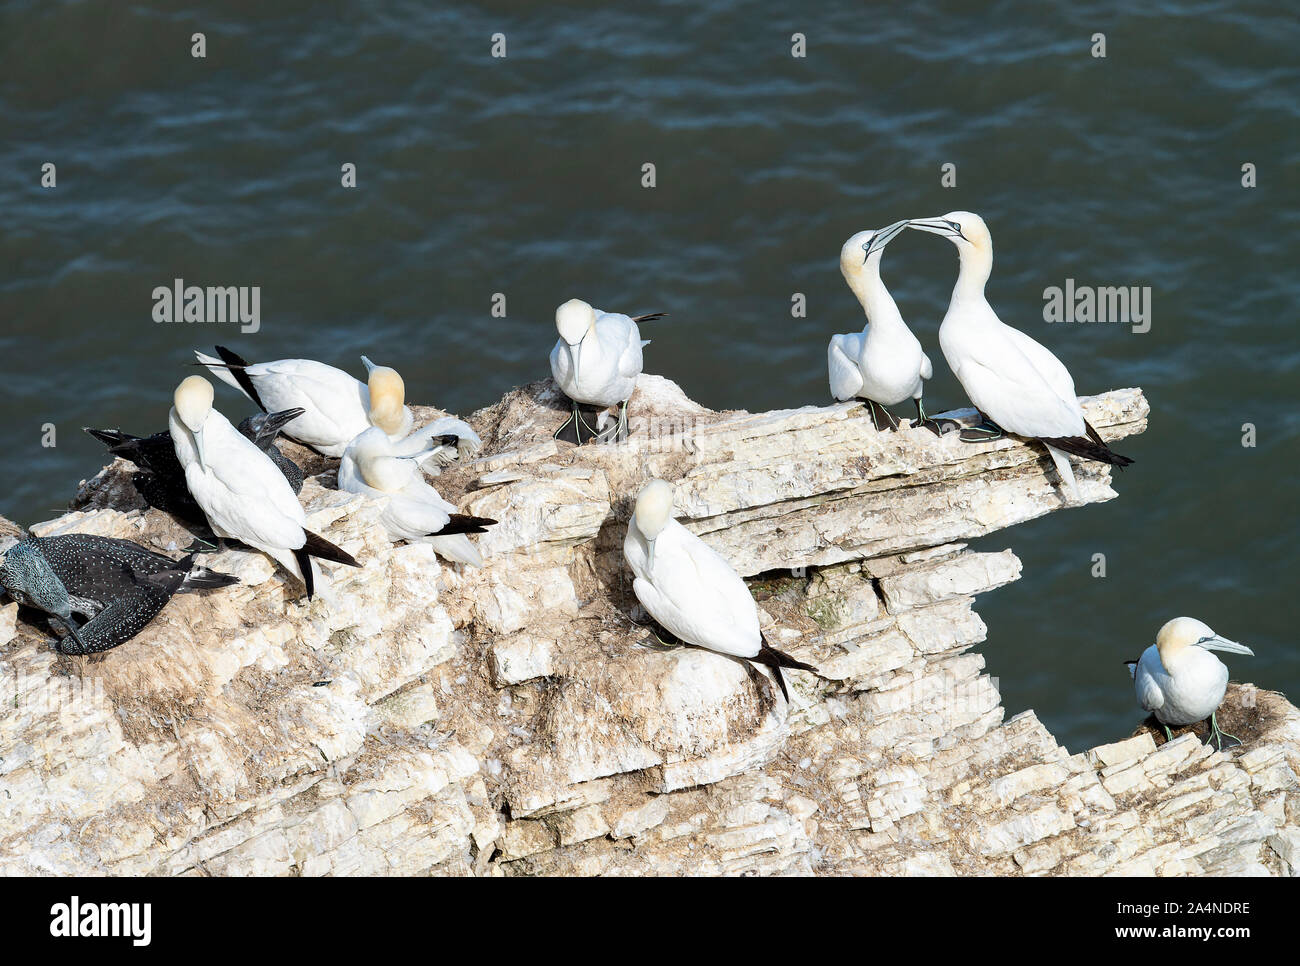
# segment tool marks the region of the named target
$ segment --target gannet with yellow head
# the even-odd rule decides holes
[[[938,336],[945,358],[973,404],[986,417],[983,425],[962,431],[961,438],[971,443],[1000,438],[1006,432],[1044,442],[1070,498],[1078,501],[1079,493],[1068,454],[1122,467],[1133,461],[1112,451],[1083,415],[1070,373],[1053,353],[1022,332],[1002,322],[986,300],[984,288],[992,270],[993,250],[990,232],[980,215],[956,210],[938,218],[912,220],[908,226],[949,238],[959,251],[959,274]]]
[[[555,319],[559,337],[550,355],[553,378],[572,403],[571,417],[555,434],[557,438],[580,444],[592,440],[599,442],[617,442],[627,436],[627,402],[634,390],[643,365],[642,347],[649,343],[640,339],[639,323],[662,317],[662,312],[634,317],[597,310],[581,299],[572,299],[557,307]],[[603,411],[613,406],[619,406],[617,421],[606,428],[608,414]]]
[[[685,643],[769,667],[788,702],[788,694],[781,667],[817,672],[811,665],[798,661],[768,645],[760,628],[758,608],[743,579],[721,555],[672,518],[673,489],[666,481],[655,479],[645,484],[638,494],[623,546],[625,558],[634,575],[633,591],[645,609],[661,626]]]
[[[312,556],[352,566],[360,566],[349,554],[305,528],[306,515],[284,474],[266,454],[233,427],[223,415],[213,408],[213,386],[198,375],[185,378],[175,390],[168,422],[175,453],[183,469],[188,490],[205,515],[213,532],[219,537],[233,539],[266,553],[305,584],[309,599],[314,595]]]
[[[1249,647],[1222,637],[1201,621],[1185,616],[1168,621],[1159,630],[1155,644],[1148,647],[1137,661],[1129,662],[1139,705],[1165,726],[1167,738],[1173,739],[1170,726],[1184,726],[1209,718],[1211,723],[1210,739],[1221,749],[1223,734],[1217,724],[1217,710],[1224,698],[1229,677],[1228,668],[1210,651],[1217,651],[1254,656]]]
[[[196,351],[196,359],[221,380],[241,391],[264,411],[300,408],[305,412],[283,427],[283,434],[313,448],[324,455],[340,457],[355,437],[376,424],[382,427],[392,440],[408,452],[423,452],[422,465],[426,472],[437,473],[441,465],[478,451],[482,441],[468,424],[453,417],[441,417],[416,430],[414,416],[406,404],[403,378],[392,368],[376,365],[363,355],[362,359],[369,373],[366,384],[337,368],[308,359],[287,359],[251,365],[226,347],[217,346],[218,359]],[[456,445],[428,446],[430,439],[455,435]]]
[[[840,258],[841,273],[862,307],[868,321],[861,332],[833,335],[828,346],[828,368],[831,393],[838,402],[856,398],[865,402],[876,430],[898,430],[899,422],[886,408],[912,398],[916,406],[917,422],[939,435],[941,427],[926,417],[922,400],[924,380],[932,377],[932,365],[914,334],[910,331],[880,276],[880,263],[884,247],[909,225],[905,219],[880,230],[856,232],[842,247]]]
[[[379,424],[358,435],[344,452],[338,471],[339,489],[382,501],[385,506],[381,519],[391,541],[428,542],[438,554],[448,559],[481,568],[484,564],[482,556],[466,535],[485,532],[497,520],[460,514],[455,505],[445,500],[425,479],[419,467],[420,454],[410,457],[395,455],[396,448]]]

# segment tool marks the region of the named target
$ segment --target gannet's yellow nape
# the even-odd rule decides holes
[[[1179,663],[1180,655],[1185,654],[1188,648],[1194,647],[1253,656],[1253,651],[1246,646],[1219,636],[1206,623],[1193,618],[1182,616],[1168,621],[1157,634],[1156,646],[1162,665],[1172,673]]]
[[[647,544],[648,570],[654,571],[655,543],[671,518],[673,503],[673,491],[671,485],[660,479],[654,479],[644,485],[638,494],[635,506],[634,517],[637,528],[645,538]]]
[[[389,435],[398,433],[402,428],[405,414],[404,407],[404,383],[398,371],[388,367],[376,366],[370,371],[368,379],[368,387],[370,402],[369,419],[372,424],[381,428]]]
[[[212,409],[214,398],[214,390],[210,382],[201,376],[192,375],[181,381],[174,393],[173,402],[178,416],[187,428],[198,434]]]

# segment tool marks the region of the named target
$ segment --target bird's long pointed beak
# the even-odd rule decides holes
[[[913,228],[950,237],[962,237],[960,227],[957,223],[949,221],[941,217],[936,218],[914,219],[907,222],[907,227]]]
[[[1254,652],[1247,646],[1216,635],[1216,636],[1197,641],[1195,645],[1207,650],[1216,651],[1254,656]]]
[[[573,370],[575,382],[578,377],[582,343],[580,342],[576,344],[568,344]]]
[[[654,565],[656,539],[650,539],[647,541],[648,547],[648,558],[647,571],[653,571]]]
[[[204,455],[203,430],[200,429],[192,432],[194,443],[199,464],[206,468],[206,463]]]
[[[873,253],[881,250],[895,237],[908,227],[909,223],[906,219],[895,223],[881,230],[875,234],[865,250],[864,262]]]
[[[296,407],[293,408],[266,414],[262,424],[261,430],[258,435],[260,439],[277,434],[289,423],[306,412],[304,408]]]
[[[69,634],[81,649],[84,654],[89,652],[87,646],[81,637],[74,621],[70,618],[60,618],[61,623],[63,623]]]

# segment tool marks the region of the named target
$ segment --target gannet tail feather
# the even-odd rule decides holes
[[[300,551],[310,556],[354,567],[361,567],[361,564],[345,551],[319,535],[304,529],[306,540]],[[295,556],[299,555],[299,551],[295,551]]]
[[[1042,442],[1049,446],[1082,458],[1112,465],[1122,468],[1133,463],[1132,459],[1113,452],[1092,427],[1085,423],[1090,432],[1087,437],[1040,438]]]
[[[665,312],[656,312],[638,316],[632,317],[632,321],[639,324],[656,320],[666,317],[669,314]]]
[[[226,363],[219,359],[199,351],[195,350],[196,361],[195,365],[205,367],[216,377],[228,385],[246,394],[245,390],[234,377]]]
[[[314,595],[314,576],[310,553],[305,546],[291,551],[301,573],[305,587],[307,600],[311,600]]]
[[[438,535],[448,535],[460,533],[482,533],[487,532],[487,527],[498,524],[496,519],[456,513],[451,513],[448,524],[438,531]]]
[[[789,699],[788,691],[781,668],[788,668],[806,671],[821,676],[817,669],[813,666],[797,660],[769,645],[764,637],[759,653],[752,660],[770,668],[780,687],[783,695],[788,703]]]
[[[268,412],[267,407],[263,404],[251,379],[245,370],[249,363],[233,351],[219,345],[214,348],[218,355],[225,364],[229,373],[235,380],[239,388],[264,412]]]

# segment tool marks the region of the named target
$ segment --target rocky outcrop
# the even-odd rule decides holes
[[[363,569],[330,568],[313,603],[262,555],[226,550],[203,561],[244,581],[224,591],[177,596],[137,639],[87,659],[54,653],[45,627],[11,603],[0,611],[0,872],[144,874],[917,874],[1286,873],[1300,867],[1300,713],[1278,695],[1244,688],[1228,704],[1246,710],[1223,727],[1246,739],[1245,748],[1215,754],[1189,733],[1167,744],[1151,732],[1075,755],[1062,748],[1030,712],[1007,720],[976,647],[986,636],[972,597],[1020,576],[1013,552],[974,553],[962,543],[1064,506],[1047,455],[1012,439],[971,446],[918,429],[879,435],[852,405],[753,414],[702,410],[664,379],[645,376],[633,402],[633,439],[623,446],[573,448],[550,439],[563,416],[551,383],[530,385],[470,418],[486,444],[479,457],[434,481],[462,510],[502,521],[478,541],[488,564],[481,572],[442,564],[425,545],[388,546],[373,503],[334,490],[332,462],[297,451],[310,476],[302,492],[310,526],[364,561]],[[793,672],[790,707],[749,666],[695,649],[661,649],[639,613],[621,557],[622,536],[638,484],[655,475],[676,483],[678,517],[749,576],[771,640],[827,677]],[[84,485],[72,512],[33,530],[121,535],[163,550],[187,546],[191,535],[137,501],[120,460]],[[1138,390],[1120,390],[1084,401],[1089,420],[1110,440],[1143,431],[1148,407]],[[1076,467],[1084,502],[1115,498],[1107,467]]]

